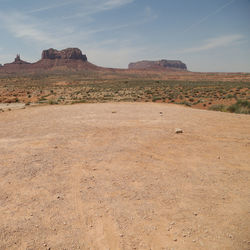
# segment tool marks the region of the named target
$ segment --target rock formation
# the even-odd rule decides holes
[[[29,72],[31,73],[36,72],[40,73],[48,71],[70,71],[93,70],[119,70],[115,69],[102,68],[88,62],[87,57],[80,49],[76,48],[68,48],[60,51],[52,48],[42,51],[42,56],[40,60],[34,63],[24,62],[26,61],[21,60],[19,53],[15,58],[14,62],[5,64],[2,67],[0,64],[0,72],[5,73],[24,73]],[[134,63],[129,64],[129,69],[159,70],[175,70],[173,71],[182,70],[187,70],[186,65],[180,61],[170,60],[161,60],[159,61],[142,61]]]
[[[17,54],[17,55],[13,62],[12,63],[4,64],[4,66],[12,65],[21,64],[19,65],[24,64],[29,64],[31,63],[21,60],[20,55],[21,54]]]
[[[89,69],[93,69],[97,70],[99,67],[88,62],[86,55],[82,54],[81,50],[77,48],[70,48],[59,51],[51,48],[43,51],[42,54],[41,60],[34,63],[29,63],[24,61],[20,59],[20,55],[18,54],[15,59],[13,63],[4,64],[4,66],[0,67],[0,72],[7,73],[12,73],[33,72],[38,72],[58,70],[63,71],[67,70],[74,71]]]
[[[80,49],[76,48],[70,48],[59,51],[51,48],[47,50],[44,50],[42,53],[42,60],[47,59],[53,60],[56,59],[67,59],[78,60],[87,61],[87,59],[86,55],[83,55]]]
[[[155,70],[153,69],[164,70],[187,70],[187,69],[186,65],[182,62],[177,60],[161,60],[157,61],[141,61],[134,63],[130,63],[128,67],[130,68],[128,69],[146,69],[151,70],[149,69]]]

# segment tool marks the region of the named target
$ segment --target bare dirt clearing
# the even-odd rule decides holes
[[[249,181],[250,116],[192,109],[174,105],[145,103],[109,103],[107,104],[80,104],[68,106],[45,106],[0,113],[0,249],[183,249],[250,249],[250,221],[249,210],[250,200]],[[175,128],[182,128],[185,133],[175,134]]]

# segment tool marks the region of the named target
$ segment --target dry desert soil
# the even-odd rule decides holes
[[[47,250],[66,249],[149,249],[250,249],[250,116],[193,109],[169,104],[145,103],[109,103],[105,104],[89,104],[40,106],[0,113],[0,249],[43,249]],[[183,134],[175,134],[175,128],[183,129]]]

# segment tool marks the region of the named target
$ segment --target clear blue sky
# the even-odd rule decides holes
[[[12,61],[18,52],[23,60],[33,62],[40,59],[42,49],[54,48],[59,49],[70,47],[79,47],[87,56],[89,61],[101,66],[126,68],[129,62],[145,59],[179,59],[186,63],[190,71],[201,71],[250,72],[250,0],[108,0],[0,0],[0,64]]]

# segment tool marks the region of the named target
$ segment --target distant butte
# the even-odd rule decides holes
[[[47,59],[53,60],[56,59],[63,59],[74,60],[78,60],[87,61],[87,59],[86,55],[83,55],[80,49],[76,48],[70,48],[59,51],[51,48],[47,50],[44,50],[42,53],[42,60]]]
[[[13,73],[34,72],[38,72],[58,70],[64,71],[67,70],[71,70],[76,71],[90,69],[96,70],[101,68],[97,66],[88,62],[87,57],[80,49],[76,48],[68,48],[61,51],[51,48],[43,51],[42,55],[40,60],[34,63],[29,63],[24,61],[20,59],[20,55],[18,54],[15,59],[14,62],[5,64],[0,67],[0,72],[7,73]]]
[[[69,48],[61,50],[51,48],[47,50],[43,50],[40,60],[34,63],[31,63],[21,60],[19,53],[15,58],[14,62],[5,64],[2,67],[0,64],[0,72],[5,73],[17,73],[36,72],[53,71],[57,70],[62,71],[68,70],[72,71],[91,70],[114,70],[116,69],[105,68],[99,67],[87,61],[87,56],[78,48]],[[183,62],[174,60],[162,60],[158,61],[142,61],[134,63],[129,63],[129,69],[136,69],[154,70],[175,71],[179,70],[186,71],[187,69],[186,65]]]
[[[130,68],[128,69],[139,69],[156,70],[182,70],[186,71],[187,70],[187,66],[183,62],[176,60],[165,60],[153,61],[149,61],[143,60],[145,61],[134,62],[136,63],[130,63],[128,67]]]

